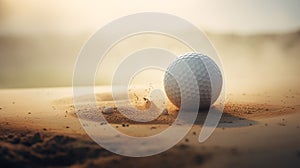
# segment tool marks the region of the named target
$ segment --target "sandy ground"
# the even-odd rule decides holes
[[[238,93],[227,93],[227,103],[220,123],[210,138],[203,143],[198,143],[198,136],[206,114],[200,113],[193,128],[179,144],[165,152],[154,156],[139,158],[126,157],[117,155],[102,148],[90,139],[83,129],[74,111],[71,88],[45,88],[41,89],[24,89],[0,90],[0,167],[120,167],[300,167],[300,92],[288,89],[280,92]],[[145,124],[132,122],[116,112],[110,115],[106,115],[107,120],[118,130],[132,136],[147,136],[156,134],[167,128],[176,118],[176,108],[170,106],[169,115],[164,115],[153,121]],[[109,93],[106,88],[97,88],[97,99],[100,106],[111,105]]]

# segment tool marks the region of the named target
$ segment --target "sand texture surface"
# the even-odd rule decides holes
[[[0,167],[132,167],[262,167],[300,167],[300,91],[288,90],[275,93],[271,92],[251,93],[227,93],[227,102],[220,123],[210,138],[202,144],[198,142],[199,133],[207,113],[203,112],[199,114],[193,127],[183,140],[174,147],[163,153],[153,156],[141,158],[134,158],[117,155],[108,151],[97,144],[86,134],[75,113],[72,97],[72,88],[44,88],[40,89],[14,89],[0,90]],[[167,102],[168,114],[159,114],[158,119],[145,123],[134,122],[121,114],[117,110],[112,113],[104,114],[109,124],[119,131],[132,136],[147,136],[154,135],[166,129],[176,118],[178,109]],[[115,105],[107,88],[100,87],[96,89],[96,96],[100,114],[101,108]],[[132,97],[139,109],[148,103],[142,91],[140,95]],[[86,118],[94,123],[93,118]]]

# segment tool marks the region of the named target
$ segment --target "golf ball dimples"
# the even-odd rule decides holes
[[[222,88],[222,78],[221,71],[213,60],[207,56],[201,54],[195,53],[187,53],[182,56],[178,57],[175,61],[170,64],[166,71],[164,78],[164,88],[167,95],[169,99],[172,103],[178,107],[180,107],[181,101],[181,91],[189,91],[191,86],[190,82],[194,81],[192,78],[196,79],[199,88],[200,100],[199,109],[209,108],[211,104],[215,102],[219,96]],[[179,88],[178,84],[172,74],[176,74],[176,76],[181,77],[180,81],[184,81],[183,86],[185,88]],[[188,97],[188,99],[192,99],[196,93],[190,92]],[[188,70],[186,66],[182,66],[183,63],[188,66],[190,70]],[[191,71],[194,74],[190,74]]]

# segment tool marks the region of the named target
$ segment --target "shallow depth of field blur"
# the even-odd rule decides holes
[[[245,91],[287,89],[298,89],[300,82],[300,2],[296,0],[283,1],[279,0],[232,0],[220,1],[216,0],[188,1],[164,1],[123,1],[119,0],[109,1],[84,1],[58,0],[50,1],[29,0],[25,1],[11,0],[0,0],[0,88],[56,87],[71,86],[74,65],[80,49],[94,32],[114,19],[134,13],[148,11],[169,13],[185,19],[194,24],[205,31],[218,52],[223,62],[226,84],[226,88],[230,91]],[[109,85],[115,68],[122,59],[133,51],[145,47],[161,47],[172,51],[176,54],[181,54],[187,51],[186,47],[176,40],[157,35],[146,34],[129,38],[119,43],[108,53],[99,70],[96,80],[97,85]],[[160,80],[155,73],[147,72],[139,75],[142,80],[147,76],[147,82],[155,82]]]

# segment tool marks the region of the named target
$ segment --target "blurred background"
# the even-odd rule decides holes
[[[257,90],[280,89],[298,89],[300,82],[300,1],[296,0],[199,0],[188,0],[184,1],[176,0],[163,1],[155,0],[150,1],[138,0],[127,1],[117,0],[108,1],[60,0],[28,0],[24,1],[12,0],[0,0],[0,88],[56,87],[71,86],[74,64],[81,48],[92,34],[106,24],[120,17],[135,13],[148,11],[169,13],[185,19],[194,24],[206,32],[209,39],[217,50],[223,62],[225,76],[227,83],[226,87],[229,91],[242,90],[252,91]],[[153,35],[146,35],[142,37],[134,37],[126,43],[122,43],[107,55],[104,71],[100,71],[96,80],[97,85],[106,85],[110,83],[112,70],[119,55],[125,55],[125,49],[128,53],[128,43],[139,45],[143,41],[143,46],[156,46],[168,48],[179,54],[185,51],[185,47],[173,40]]]

